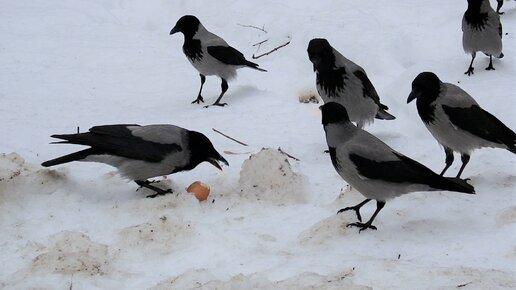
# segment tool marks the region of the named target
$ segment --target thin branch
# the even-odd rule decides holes
[[[261,31],[263,32],[266,33],[268,32],[264,29],[264,26],[261,27],[263,28],[260,28],[252,25],[236,24],[243,27],[253,28]]]
[[[252,45],[253,46],[258,46],[268,41],[268,39],[266,39],[264,40]]]
[[[268,52],[261,54],[257,56],[256,57],[253,53],[252,57],[253,59],[257,59],[270,54],[275,51],[276,51],[281,48],[287,46],[289,43],[290,45],[290,39],[289,41],[275,48]]]
[[[247,144],[237,140],[221,132],[214,128],[212,128],[212,130],[231,140],[240,144],[244,146],[250,146],[248,145]]]
[[[245,155],[254,153],[252,151],[244,152],[235,152],[227,150],[224,150],[223,152],[228,155]]]
[[[69,290],[72,290],[73,288],[73,273],[71,276]]]
[[[284,151],[279,147],[278,150],[280,153],[284,154],[288,157],[297,161],[299,161],[301,160],[289,154]]]

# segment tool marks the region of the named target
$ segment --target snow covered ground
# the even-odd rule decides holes
[[[378,230],[361,232],[344,226],[356,219],[352,212],[336,215],[338,209],[360,202],[364,197],[349,188],[333,169],[328,155],[323,153],[326,146],[317,104],[299,104],[298,97],[315,92],[315,76],[305,50],[310,39],[324,36],[342,53],[364,67],[396,121],[377,121],[366,129],[396,149],[439,172],[444,165],[444,153],[417,116],[415,104],[405,104],[413,78],[421,71],[433,71],[444,81],[458,84],[510,127],[516,130],[514,78],[516,71],[516,4],[510,0],[503,9],[505,59],[495,60],[496,71],[484,71],[489,59],[479,54],[474,77],[464,76],[470,57],[462,52],[460,27],[466,1],[435,0],[430,2],[397,0],[347,1],[204,1],[0,0],[0,123],[0,289],[328,289],[512,289],[516,283],[516,158],[509,151],[488,149],[475,152],[463,175],[470,178],[478,193],[474,196],[447,192],[410,194],[390,201],[375,221]],[[116,123],[170,123],[205,133],[219,150],[242,154],[224,154],[230,164],[222,173],[205,163],[192,171],[169,176],[160,183],[173,188],[176,193],[150,200],[133,182],[125,181],[108,165],[75,162],[49,169],[40,167],[39,163],[80,148],[68,145],[49,145],[51,134],[84,131],[94,125]],[[209,30],[220,35],[249,58],[291,40],[290,45],[255,61],[269,73],[242,69],[223,100],[230,106],[206,108],[190,104],[197,94],[200,78],[181,52],[182,35],[168,36],[178,17],[195,13]],[[184,189],[198,179],[212,186],[209,200],[200,203]],[[208,76],[203,95],[210,104],[220,92],[220,79]],[[246,148],[211,131],[212,127],[251,145]],[[259,151],[263,148],[282,149],[301,161],[285,157],[274,150]],[[374,204],[364,207],[362,215],[369,217],[374,210]],[[448,174],[456,173],[461,162],[457,159]],[[259,49],[252,45],[268,38]],[[263,27],[266,32],[243,25]]]

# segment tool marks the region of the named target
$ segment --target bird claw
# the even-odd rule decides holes
[[[369,228],[370,229],[376,230],[378,229],[374,226],[370,224],[366,223],[361,223],[357,222],[355,223],[351,223],[346,226],[349,227],[356,227],[360,228],[359,233],[364,230]]]
[[[361,215],[359,211],[359,208],[353,207],[345,207],[347,208],[340,209],[337,213],[337,214],[341,213],[345,211],[352,210],[354,210],[357,216],[357,219],[361,222],[362,220]]]
[[[195,100],[191,102],[192,104],[197,103],[195,104],[200,104],[200,102],[204,103],[204,101],[203,97],[199,95],[196,100]]]
[[[467,74],[465,75],[472,76],[470,75],[474,74],[474,69],[475,68],[471,67],[463,74]]]
[[[495,70],[495,68],[491,65],[489,65],[489,66],[484,69],[486,70]]]
[[[218,106],[223,107],[227,105],[227,103],[221,103],[215,102],[217,103],[214,103],[211,105],[204,106],[204,108],[207,108],[211,106]]]
[[[146,198],[155,198],[155,197],[171,193],[172,193],[174,192],[170,189],[166,189],[168,190],[163,190],[163,192],[156,193],[151,195],[147,195]]]

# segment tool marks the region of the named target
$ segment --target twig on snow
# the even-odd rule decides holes
[[[474,282],[467,282],[469,283],[461,284],[456,286],[457,288],[461,288],[473,283]]]
[[[257,59],[270,54],[273,52],[277,51],[279,49],[288,45],[289,43],[290,45],[290,39],[289,41],[277,47],[276,47],[268,52],[261,54],[257,56],[256,57],[253,53],[252,57],[253,59]]]
[[[227,150],[224,150],[223,152],[228,155],[245,155],[254,153],[252,151],[244,152],[235,152]]]
[[[227,138],[244,146],[249,146],[248,144],[244,143],[233,138],[221,132],[214,128],[212,128],[212,130]]]
[[[72,290],[73,288],[73,273],[71,276],[69,290]]]
[[[284,151],[279,147],[278,146],[278,151],[283,154],[284,154],[288,157],[297,161],[299,161],[301,160],[291,155]]]
[[[265,33],[266,33],[268,32],[264,29],[264,25],[263,24],[262,28],[260,28],[256,26],[251,25],[237,24],[238,25],[244,27],[253,28],[261,31]]]
[[[268,39],[266,39],[264,40],[252,45],[253,46],[259,46],[264,43],[268,41]]]

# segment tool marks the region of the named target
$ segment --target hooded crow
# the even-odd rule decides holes
[[[499,15],[492,9],[488,0],[468,0],[468,7],[463,17],[462,24],[463,37],[462,39],[464,52],[471,54],[472,58],[469,68],[465,73],[469,76],[474,73],[473,62],[478,51],[482,52],[490,57],[490,62],[486,70],[494,70],[492,62],[492,57],[502,58],[504,56],[502,52],[502,27]]]
[[[342,104],[348,111],[350,120],[356,123],[360,129],[366,124],[374,122],[373,118],[391,120],[396,118],[385,111],[389,108],[381,103],[379,97],[375,89],[366,74],[363,68],[346,58],[331,46],[326,39],[312,39],[309,43],[307,51],[310,60],[313,64],[313,68],[316,73],[316,86],[319,94],[324,102],[336,102]]]
[[[516,134],[495,117],[480,107],[476,101],[467,93],[457,86],[449,83],[443,83],[433,72],[421,72],[412,83],[412,90],[407,100],[407,104],[417,98],[417,107],[419,115],[425,125],[430,132],[444,148],[446,156],[445,166],[441,173],[441,177],[452,164],[454,159],[453,152],[460,152],[462,161],[462,165],[457,175],[459,178],[469,160],[471,152],[476,149],[484,147],[496,147],[506,149],[516,154]]]
[[[349,210],[355,210],[359,222],[346,225],[360,228],[360,231],[367,229],[376,229],[372,222],[385,204],[386,200],[408,193],[418,191],[454,191],[468,193],[474,193],[474,188],[463,180],[456,178],[446,178],[438,175],[423,165],[397,152],[371,134],[355,126],[350,122],[346,109],[340,104],[333,102],[329,102],[320,107],[322,114],[322,122],[324,129],[332,163],[335,169],[342,178],[366,197],[364,201],[354,206],[341,209],[338,213]],[[371,199],[375,199],[377,208],[371,218],[363,224],[359,209]]]
[[[246,60],[243,54],[231,46],[222,38],[210,32],[202,25],[197,17],[190,15],[185,15],[179,19],[171,31],[170,35],[180,32],[184,35],[183,51],[189,61],[200,74],[201,82],[201,86],[197,98],[191,103],[197,103],[204,102],[201,93],[206,76],[215,75],[221,78],[221,93],[216,101],[211,105],[224,106],[228,104],[219,102],[228,88],[228,81],[236,77],[238,68],[249,67],[263,72],[267,71],[257,67],[258,64]]]
[[[108,125],[92,127],[89,132],[73,134],[54,135],[50,136],[67,141],[54,142],[54,144],[75,144],[91,146],[89,148],[44,162],[42,166],[47,167],[74,161],[80,161],[101,162],[116,167],[123,177],[135,181],[139,186],[149,188],[157,193],[146,197],[153,197],[173,192],[169,189],[163,190],[151,185],[147,179],[193,169],[199,164],[206,161],[222,171],[219,161],[227,165],[227,161],[216,151],[208,138],[201,133],[184,129],[173,125],[151,125],[143,126],[132,124],[121,124],[119,125]]]

